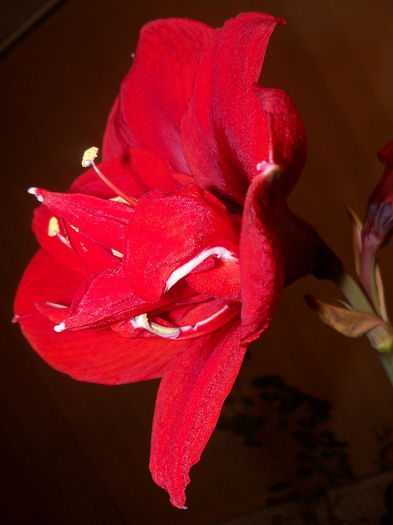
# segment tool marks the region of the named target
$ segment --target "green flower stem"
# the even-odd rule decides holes
[[[335,281],[335,282],[347,299],[350,304],[352,308],[359,312],[370,313],[376,313],[366,295],[361,288],[351,276],[347,273],[343,271]]]
[[[374,328],[367,333],[367,337],[372,347],[377,351],[382,364],[387,375],[393,386],[393,338],[392,327],[389,322],[382,326],[378,326]],[[374,309],[366,295],[362,289],[350,275],[343,271],[335,281],[350,304],[356,311],[367,313],[375,313]]]

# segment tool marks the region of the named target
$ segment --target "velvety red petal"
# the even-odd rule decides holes
[[[77,329],[112,324],[150,311],[159,309],[180,299],[189,297],[195,293],[188,286],[182,283],[172,289],[156,303],[147,303],[135,295],[124,275],[122,267],[114,269],[109,269],[97,274],[90,275],[75,292],[70,311],[61,320],[64,324],[64,329]]]
[[[304,150],[303,131],[299,117],[288,97],[275,90],[266,90],[262,98],[256,89],[269,39],[276,25],[284,21],[265,14],[247,13],[230,20],[222,28],[216,31],[215,39],[203,56],[198,69],[192,100],[182,122],[183,144],[187,161],[198,184],[242,204],[250,180],[257,176],[264,163],[283,162],[286,166],[296,157],[298,171]]]
[[[124,147],[140,147],[148,149],[163,159],[169,160],[177,171],[187,173],[188,169],[182,150],[180,128],[181,119],[191,95],[196,70],[201,56],[214,34],[214,30],[200,22],[184,19],[169,19],[150,22],[142,28],[133,64],[127,76],[121,85],[120,94],[110,115],[104,139],[104,160],[114,159]]]
[[[245,202],[240,240],[240,266],[242,297],[242,341],[248,343],[256,339],[268,326],[277,310],[283,285],[284,279],[277,237],[275,205],[274,195],[269,194],[270,183],[265,176],[260,175],[251,182]]]
[[[157,301],[164,292],[168,279],[174,270],[188,262],[204,250],[215,247],[223,247],[232,253],[237,253],[238,237],[231,223],[229,215],[223,205],[211,194],[194,186],[189,186],[178,192],[170,194],[159,192],[151,192],[142,196],[130,221],[125,266],[125,272],[134,293],[148,302]]]
[[[239,345],[239,322],[235,320],[211,336],[193,340],[185,352],[178,356],[171,371],[164,376],[159,387],[153,423],[150,468],[153,478],[157,484],[169,492],[173,506],[182,508],[185,504],[185,490],[190,480],[189,471],[192,466],[197,463],[216,424],[224,401],[231,389],[243,360],[245,349]]]
[[[63,220],[58,220],[59,231],[60,235],[49,235],[50,223],[51,220],[54,215],[46,206],[42,205],[34,210],[34,216],[32,226],[35,235],[40,245],[52,254],[56,258],[57,262],[63,264],[71,269],[85,274],[87,271],[85,266],[76,252],[72,249],[67,241],[67,232]]]
[[[202,293],[208,296],[224,299],[230,302],[241,301],[240,276],[239,260],[227,261],[224,262],[216,260],[213,268],[204,271],[191,273],[186,278],[187,283],[198,293]]]
[[[58,304],[70,304],[74,291],[81,281],[81,274],[59,265],[55,259],[44,250],[40,250],[27,268],[19,286],[15,303],[15,314],[25,336],[36,351],[48,364],[78,380],[107,384],[120,384],[160,377],[170,369],[173,358],[185,348],[186,342],[169,341],[162,338],[125,338],[108,328],[82,330],[75,332],[68,331],[57,333],[53,330],[54,323],[39,313],[33,305],[37,302],[50,302]]]
[[[82,194],[60,193],[55,193],[42,189],[34,189],[36,197],[57,217],[64,219],[78,231],[106,247],[110,250],[114,249],[123,254],[125,246],[124,246],[129,220],[133,212],[133,208],[128,205]]]
[[[192,177],[188,175],[176,172],[168,160],[163,160],[158,157],[146,149],[135,148],[130,151],[130,161],[133,173],[145,185],[145,191],[154,190],[160,190],[170,192],[178,191],[183,186],[194,182]]]
[[[46,206],[42,205],[34,211],[33,229],[38,241],[42,247],[46,249],[61,263],[75,270],[85,273],[90,273],[100,271],[109,268],[114,268],[118,265],[121,258],[121,254],[113,251],[107,246],[103,245],[81,233],[80,231],[61,217],[54,215],[53,211],[49,210]],[[53,224],[52,220],[56,222],[56,229],[58,229],[58,234],[53,234]]]
[[[296,183],[303,168],[305,163],[307,143],[305,128],[298,112],[290,96],[284,91],[279,89],[263,88],[256,85],[254,91],[262,103],[262,108],[266,116],[269,132],[271,144],[271,150],[269,163],[273,162],[281,167],[280,188],[275,190],[280,193],[282,199],[286,198]]]
[[[118,269],[108,269],[98,274],[93,274],[88,277],[75,292],[69,314],[62,319],[65,329],[85,328],[105,324],[110,324],[131,316],[131,312],[139,306],[142,306],[142,311],[137,313],[144,313],[147,309],[143,309],[144,301],[134,296],[120,266]]]
[[[88,237],[74,228],[66,221],[64,221],[64,226],[67,232],[67,236],[72,250],[76,253],[85,269],[87,273],[101,272],[106,269],[112,268],[115,269],[121,264],[122,254],[114,250],[107,245],[103,245],[95,240]]]

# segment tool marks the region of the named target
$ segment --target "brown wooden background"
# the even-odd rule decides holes
[[[170,508],[166,493],[152,483],[148,470],[149,438],[157,381],[111,388],[76,382],[50,368],[32,352],[18,328],[10,324],[13,296],[18,280],[37,245],[29,228],[34,201],[25,191],[31,184],[63,191],[79,172],[80,153],[93,143],[99,146],[107,115],[121,80],[128,69],[141,25],[150,19],[174,16],[196,18],[215,26],[241,11],[258,10],[287,18],[288,25],[277,29],[272,39],[264,72],[264,85],[285,88],[292,96],[305,122],[309,139],[308,166],[291,199],[293,208],[311,222],[334,249],[350,263],[350,226],[343,206],[346,202],[363,214],[368,195],[382,172],[374,153],[393,136],[393,0],[325,0],[195,1],[70,0],[55,11],[8,52],[1,62],[1,91],[2,247],[2,337],[0,384],[2,416],[0,449],[2,474],[0,522],[59,524],[134,523],[207,524],[242,515],[265,504],[265,487],[275,479],[275,465],[260,449],[246,448],[241,438],[225,430],[216,430],[200,463],[192,471],[192,484],[188,491],[190,510],[183,512]],[[331,427],[339,438],[350,442],[352,464],[358,478],[378,472],[376,430],[392,425],[393,393],[376,356],[364,340],[346,340],[321,324],[306,308],[301,295],[308,292],[330,299],[336,295],[333,287],[308,277],[285,291],[278,317],[247,360],[237,382],[235,393],[244,391],[253,375],[275,374],[303,391],[333,404]],[[381,258],[390,309],[393,310],[393,246],[388,247]]]

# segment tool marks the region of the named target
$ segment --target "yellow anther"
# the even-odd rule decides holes
[[[58,219],[54,216],[50,218],[48,225],[48,236],[53,237],[60,233],[60,229]]]
[[[123,258],[123,254],[120,252],[112,248],[111,250],[113,255],[120,258]]]
[[[86,150],[83,155],[82,162],[82,167],[86,168],[90,166],[97,156],[99,151],[97,147],[91,147]]]
[[[150,328],[151,332],[156,334],[160,336],[168,337],[169,336],[175,336],[179,334],[179,329],[177,328],[163,326],[149,321],[147,314],[143,314],[143,320],[146,325]]]
[[[122,203],[128,205],[130,205],[130,203],[126,201],[126,200],[119,196],[111,198],[108,200],[115,202]]]

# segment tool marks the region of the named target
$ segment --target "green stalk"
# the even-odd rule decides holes
[[[393,387],[393,328],[387,321],[385,325],[378,326],[370,330],[366,334],[372,347],[377,351],[382,364],[387,375]],[[343,271],[335,281],[350,304],[356,311],[367,313],[375,313],[373,306],[361,288],[350,275]]]
[[[347,299],[352,308],[359,312],[370,313],[376,313],[366,295],[361,288],[351,276],[347,273],[344,270],[335,281],[335,282],[342,292]]]

